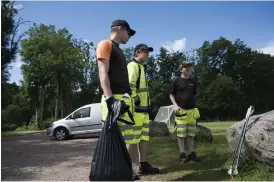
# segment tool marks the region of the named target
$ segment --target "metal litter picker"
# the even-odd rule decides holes
[[[228,169],[228,174],[233,177],[233,176],[238,175],[238,163],[241,152],[242,145],[244,140],[247,127],[249,119],[249,117],[253,114],[254,110],[255,110],[253,106],[250,106],[247,111],[244,124],[241,134],[240,141],[239,139],[238,145],[235,151],[232,164],[230,167],[229,171]]]

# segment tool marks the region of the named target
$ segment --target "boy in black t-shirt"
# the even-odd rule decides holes
[[[181,76],[176,78],[175,78],[171,86],[170,98],[173,105],[173,109],[175,113],[175,120],[177,129],[177,133],[178,143],[180,150],[180,160],[184,162],[188,162],[191,160],[197,162],[201,160],[196,156],[194,149],[194,139],[196,132],[196,121],[200,116],[199,112],[195,105],[196,85],[193,80],[189,78],[190,69],[192,65],[190,62],[183,62],[180,68]],[[187,143],[187,147],[190,152],[187,156],[184,149],[186,141]]]

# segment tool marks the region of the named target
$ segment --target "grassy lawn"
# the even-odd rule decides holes
[[[198,163],[194,163],[192,162],[183,164],[179,162],[179,149],[177,144],[175,141],[171,141],[169,137],[155,137],[151,138],[149,156],[150,163],[161,168],[161,174],[142,176],[142,180],[155,181],[205,181],[238,180],[252,181],[257,180],[257,181],[266,180],[274,180],[274,171],[272,171],[264,165],[253,162],[250,164],[246,164],[240,165],[238,169],[240,176],[235,179],[231,179],[227,174],[228,169],[231,165],[233,153],[229,150],[225,135],[226,129],[235,122],[211,122],[209,123],[198,123],[211,129],[214,139],[213,144],[199,143],[196,146],[196,150],[202,161]],[[172,133],[173,127],[169,127]]]
[[[40,132],[44,132],[47,130],[27,130],[21,129],[17,129],[13,131],[9,131],[1,132],[1,136],[3,137],[4,136],[18,136],[25,135],[31,133]]]

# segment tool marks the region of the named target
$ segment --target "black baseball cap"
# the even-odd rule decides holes
[[[111,28],[116,26],[120,26],[126,28],[128,31],[129,29],[130,35],[131,36],[132,36],[137,32],[135,30],[131,29],[127,21],[123,20],[119,20],[121,19],[117,20],[114,20],[112,23]]]
[[[149,52],[153,52],[153,48],[151,47],[149,47],[145,44],[142,43],[137,45],[136,46],[134,50],[134,53],[138,52],[136,51],[144,50],[148,50]]]

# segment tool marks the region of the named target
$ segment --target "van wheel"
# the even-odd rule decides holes
[[[58,129],[57,127],[54,133],[54,135],[55,139],[60,140],[66,140],[68,137],[68,133],[67,129],[63,127],[59,127]]]

